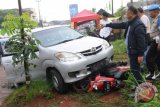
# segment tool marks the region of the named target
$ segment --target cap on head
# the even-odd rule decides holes
[[[105,12],[103,12],[102,16],[108,17],[109,15]]]
[[[149,11],[159,10],[159,5],[157,4],[151,4],[153,5],[149,5],[148,8]]]

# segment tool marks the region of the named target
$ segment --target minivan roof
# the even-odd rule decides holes
[[[69,25],[56,25],[54,26],[44,27],[32,29],[32,33],[44,30],[53,28],[62,27],[69,27]]]

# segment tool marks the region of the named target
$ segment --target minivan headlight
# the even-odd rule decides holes
[[[106,49],[110,46],[108,42],[104,40],[103,43],[103,48]]]
[[[58,52],[60,53],[56,53],[55,56],[55,57],[61,61],[66,62],[71,61],[75,61],[80,59],[81,58],[77,55],[73,53],[67,52]]]

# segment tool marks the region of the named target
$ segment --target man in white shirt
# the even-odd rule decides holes
[[[151,27],[149,18],[144,14],[144,10],[142,8],[138,8],[138,15],[141,20],[145,26],[146,28],[146,34],[147,32],[146,39],[146,44],[148,45],[147,48],[147,49],[144,54],[144,63],[146,66],[146,55],[148,51],[150,43],[151,43],[150,34],[150,29]]]
[[[146,28],[147,34],[151,33],[150,32],[150,29],[151,27],[149,18],[144,14],[144,10],[142,8],[138,8],[138,16],[139,16],[141,20],[144,24]]]
[[[101,29],[99,34],[101,38],[106,39],[104,40],[108,40],[108,38],[112,30],[112,28],[108,27],[103,27],[107,24],[111,23],[113,22],[108,19],[108,14],[104,12],[102,15],[103,15],[103,19],[101,19],[100,24],[102,28]]]

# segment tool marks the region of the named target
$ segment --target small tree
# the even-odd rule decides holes
[[[30,17],[28,13],[24,13],[23,15],[19,16],[14,15],[10,14],[5,16],[4,21],[2,24],[3,30],[2,28],[1,32],[3,35],[6,34],[10,36],[9,40],[11,44],[12,45],[8,48],[9,50],[9,51],[13,53],[13,58],[12,56],[13,62],[14,66],[15,65],[19,63],[23,64],[24,68],[25,75],[26,79],[26,83],[27,85],[30,84],[30,81],[29,66],[32,64],[28,61],[37,58],[37,54],[36,56],[35,51],[37,49],[36,44],[35,46],[36,41],[33,37],[31,33],[31,28],[37,26],[37,22],[31,21]]]

